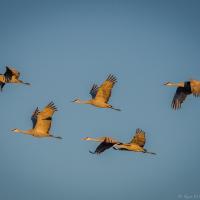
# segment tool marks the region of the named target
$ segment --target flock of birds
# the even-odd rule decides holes
[[[89,137],[84,138],[81,140],[101,142],[100,143],[94,152],[90,151],[90,153],[99,154],[110,148],[117,150],[121,150],[139,152],[147,153],[151,154],[155,154],[155,153],[147,151],[144,147],[146,141],[145,132],[140,129],[136,129],[135,134],[130,142],[124,143],[110,137],[91,138]],[[17,128],[11,130],[17,133],[21,133],[31,135],[38,138],[49,137],[60,139],[62,139],[61,137],[52,135],[50,131],[52,121],[52,117],[54,113],[57,109],[53,102],[50,102],[42,111],[37,107],[33,113],[31,118],[33,125],[32,129],[26,130],[21,130]],[[112,89],[116,82],[117,82],[117,78],[113,75],[110,74],[101,86],[94,84],[91,89],[90,92],[92,99],[88,100],[84,100],[76,99],[72,102],[80,104],[89,104],[96,107],[101,108],[106,108],[113,109],[120,112],[120,109],[114,107],[108,103],[111,96]],[[189,81],[176,83],[168,82],[163,85],[177,87],[177,89],[172,101],[171,106],[174,110],[180,109],[182,104],[188,95],[192,94],[196,97],[200,96],[200,81],[196,80],[191,80]],[[16,69],[12,67],[6,66],[6,71],[4,74],[0,74],[0,86],[2,92],[4,85],[10,83],[30,85],[30,83],[27,83],[19,79],[21,74]]]

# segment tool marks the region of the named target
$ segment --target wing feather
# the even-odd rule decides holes
[[[8,82],[12,79],[13,73],[11,69],[7,66],[6,67],[6,72],[4,74],[6,83],[7,82]]]
[[[95,98],[98,90],[98,85],[94,84],[93,85],[90,91],[90,95],[91,95],[93,99]]]
[[[176,110],[181,108],[181,104],[183,103],[187,96],[188,94],[189,96],[190,92],[187,88],[183,87],[178,87],[172,101],[171,106],[172,108]]]
[[[96,95],[95,99],[99,101],[102,101],[106,103],[108,102],[111,95],[111,92],[114,85],[117,81],[117,78],[113,75],[110,74],[106,80],[104,82],[99,88]]]
[[[37,116],[37,120],[36,124],[34,128],[36,132],[47,134],[48,134],[51,127],[52,117],[55,111],[57,111],[57,109],[53,102],[50,102],[42,111],[38,112]]]
[[[110,143],[103,142],[99,144],[94,152],[89,151],[91,152],[89,153],[98,154],[99,154],[112,147],[114,144]]]
[[[7,83],[8,82],[13,78],[11,77],[15,77],[17,80],[20,76],[20,72],[18,71],[14,68],[13,68],[6,66],[6,73],[5,71],[4,75]]]
[[[0,89],[2,92],[4,85],[5,87],[5,83],[4,82],[0,82]]]
[[[145,136],[145,132],[142,130],[138,128],[137,130],[136,128],[136,132],[134,136],[130,142],[131,143],[133,143],[139,145],[141,147],[143,147],[145,144],[146,140]]]
[[[39,112],[38,106],[32,114],[31,118],[33,125],[33,129],[34,129],[37,122],[37,119]]]
[[[99,144],[94,152],[89,151],[91,152],[89,153],[98,154],[99,154],[112,147],[116,144],[119,143],[118,141],[114,139],[109,137],[105,137],[104,141]]]

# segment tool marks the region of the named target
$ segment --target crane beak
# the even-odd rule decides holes
[[[12,132],[15,132],[16,129],[11,129]]]
[[[87,137],[83,138],[80,139],[82,140],[87,140],[89,138]]]
[[[80,99],[75,98],[77,99],[75,99],[72,101],[70,102],[76,102]]]
[[[166,85],[170,82],[167,82],[162,85]]]

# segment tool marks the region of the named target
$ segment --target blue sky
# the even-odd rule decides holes
[[[180,199],[181,195],[189,195],[200,194],[199,187],[200,173],[199,148],[200,133],[199,119],[200,111],[200,100],[191,96],[185,101],[181,110],[175,112],[169,107],[176,88],[167,88],[162,85],[167,81],[183,81],[193,78],[200,79],[200,40],[199,36],[200,2],[196,0],[149,1],[26,1],[0,0],[0,51],[1,59],[0,70],[3,74],[5,65],[12,65],[20,71],[22,80],[32,83],[32,87],[21,85],[6,85],[4,91],[0,94],[1,98],[0,165],[0,199],[9,200],[27,200],[102,199],[114,199],[118,200],[127,198],[143,200],[166,199]],[[81,137],[88,137],[110,136],[125,142],[130,140],[136,128],[141,128],[146,131],[147,139],[146,148],[150,151],[157,152],[156,156],[127,152],[121,152],[110,150],[99,156],[89,154],[88,150],[94,150],[97,143],[81,141]],[[53,117],[52,133],[63,137],[63,141],[50,139],[39,139],[24,135],[11,133],[10,129],[15,128],[28,129],[32,126],[30,118],[32,112],[38,106],[42,109],[49,101],[54,101],[59,110]],[[75,98],[90,99],[89,90],[93,83],[101,84],[110,72],[118,77],[118,83],[115,85],[110,103],[116,107],[121,108],[123,112],[117,112],[113,110],[99,109],[86,105],[77,105],[69,102]]]

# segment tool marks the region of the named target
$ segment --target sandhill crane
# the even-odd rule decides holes
[[[191,80],[189,81],[176,83],[168,82],[163,84],[167,86],[177,87],[177,89],[172,101],[171,106],[174,110],[181,108],[181,105],[188,95],[192,94],[196,97],[198,97],[200,94],[200,81],[196,80]]]
[[[6,66],[6,72],[4,74],[0,74],[0,80],[1,92],[3,88],[6,83],[19,83],[27,85],[30,85],[30,83],[26,83],[21,80],[19,80],[20,75],[20,71],[19,73],[15,68],[13,68]]]
[[[62,139],[61,137],[57,136],[55,136],[49,133],[51,126],[52,121],[52,117],[55,111],[57,111],[57,109],[53,102],[50,102],[41,112],[38,108],[38,106],[35,110],[32,115],[31,119],[33,123],[33,128],[28,130],[21,130],[16,128],[11,130],[12,131],[19,133],[22,133],[32,135],[32,136],[40,138],[45,137],[51,137],[55,138]]]
[[[153,154],[155,155],[155,153],[147,151],[147,150],[143,148],[145,144],[146,140],[145,136],[145,132],[144,131],[140,129],[136,129],[135,135],[134,136],[130,142],[129,143],[125,143],[117,144],[113,145],[113,148],[116,150],[122,150],[138,152]]]
[[[101,142],[97,147],[95,151],[94,152],[90,151],[89,152],[93,154],[99,154],[112,147],[116,144],[121,144],[120,142],[110,137],[105,137],[93,138],[87,137],[82,139],[83,140],[92,141]]]
[[[92,138],[88,137],[81,139],[83,140],[92,141],[101,142],[94,152],[89,152],[95,154],[99,154],[112,147],[116,150],[123,150],[130,151],[147,153],[151,154],[155,154],[155,153],[147,151],[147,150],[143,148],[145,144],[146,140],[144,131],[140,129],[136,129],[135,135],[134,136],[129,143],[123,143],[110,137],[106,137]]]
[[[120,111],[120,109],[113,108],[113,106],[109,104],[108,105],[109,97],[110,99],[112,89],[114,85],[117,81],[117,78],[113,75],[110,74],[101,86],[99,87],[95,84],[94,83],[90,91],[90,95],[92,96],[92,99],[84,101],[85,100],[76,99],[73,101],[71,101],[76,103],[83,104],[90,104],[97,107],[102,108],[110,108],[115,110]]]

